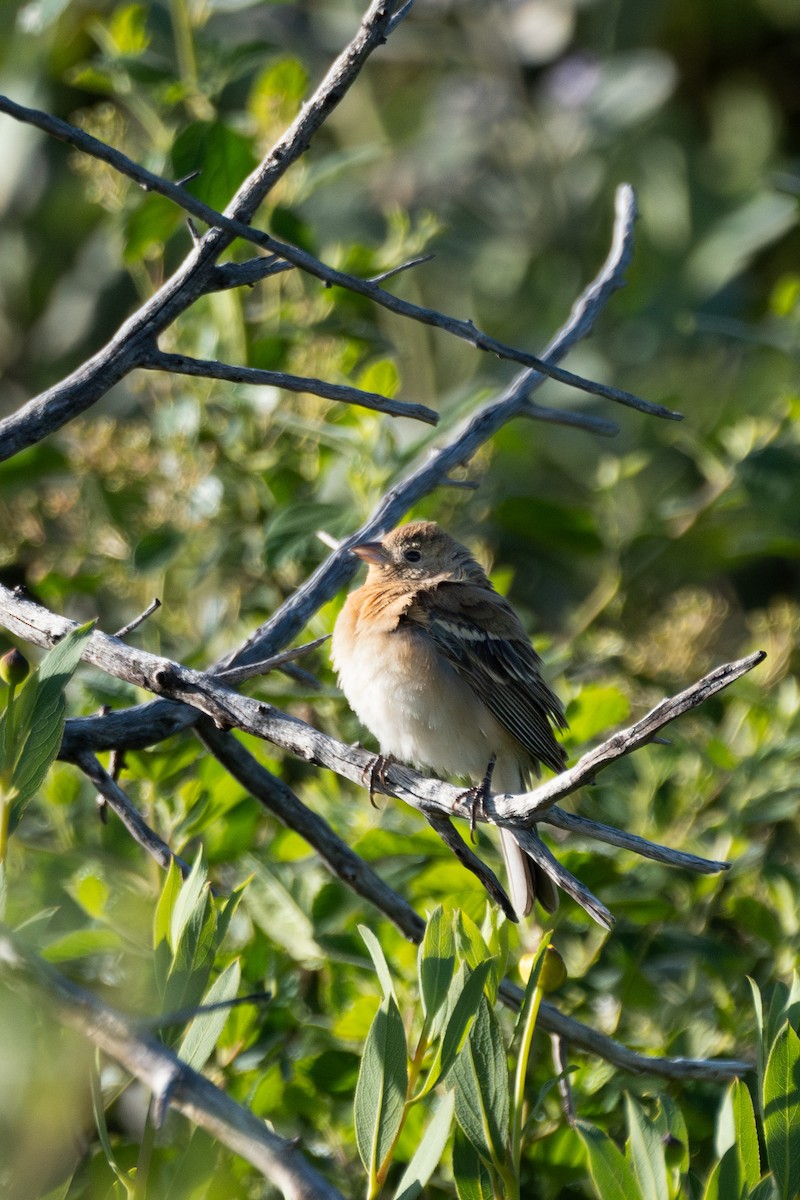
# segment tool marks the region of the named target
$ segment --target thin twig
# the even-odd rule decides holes
[[[631,1050],[619,1042],[564,1014],[551,1003],[543,1001],[540,1008],[538,1022],[543,1029],[566,1039],[573,1047],[595,1055],[624,1071],[637,1075],[647,1074],[677,1081],[693,1080],[711,1082],[722,1082],[748,1074],[753,1068],[753,1063],[739,1059],[691,1059],[643,1055]],[[500,986],[500,997],[510,1008],[519,1009],[522,999],[522,989],[505,979]]]
[[[251,287],[271,276],[296,270],[293,265],[275,256],[253,258],[241,263],[229,262],[217,265],[208,280],[208,291],[227,290],[244,286]]]
[[[307,393],[381,412],[394,417],[406,417],[434,425],[440,420],[437,412],[420,404],[398,401],[377,393],[362,390],[353,386],[334,384],[322,379],[297,376],[287,373],[199,359],[178,354],[152,350],[142,357],[139,366],[146,369],[260,386],[270,386],[298,393]]]
[[[417,266],[432,261],[436,256],[432,253],[427,253],[396,266],[369,278],[369,282],[375,284],[381,283],[399,274]]]
[[[731,862],[704,858],[685,851],[677,850],[651,842],[636,835],[564,810],[554,804],[538,820],[571,833],[631,851],[639,856],[663,863],[667,865],[701,874],[715,874],[727,871],[731,866]]]
[[[563,867],[541,839],[531,829],[516,829],[513,834],[522,848],[553,881],[562,890],[567,894],[599,924],[608,931],[614,927],[614,918],[606,906],[580,881]]]
[[[528,402],[520,407],[519,416],[548,423],[583,429],[601,436],[612,437],[619,433],[619,427],[617,423],[588,413],[555,409]]]
[[[216,1002],[197,1005],[164,1013],[148,1018],[138,1018],[136,1023],[140,1030],[165,1028],[171,1025],[184,1025],[200,1016],[204,1016],[216,1012],[247,1006],[259,1007],[272,1001],[272,993],[263,991]]]
[[[403,300],[374,284],[332,268],[301,248],[269,237],[267,249],[330,286],[337,286],[368,298],[387,310],[425,325],[443,330],[480,350],[517,363],[573,388],[623,405],[658,418],[677,421],[682,420],[682,414],[600,381],[585,378],[558,366],[551,358],[544,358],[497,340],[480,329],[470,320],[463,320],[433,309]]]
[[[614,734],[600,745],[583,755],[577,764],[529,792],[510,797],[497,795],[487,801],[496,816],[505,817],[525,815],[526,819],[538,820],[557,802],[592,781],[603,768],[652,741],[654,734],[678,717],[700,705],[761,663],[766,658],[766,652],[758,651],[739,660],[720,665],[685,690],[662,701],[635,724]]]
[[[97,790],[105,805],[113,809],[135,841],[146,850],[162,868],[166,869],[173,860],[185,879],[192,869],[187,862],[172,852],[165,842],[149,827],[118,784],[102,766],[95,756],[86,750],[76,754],[71,760],[81,769]]]
[[[155,597],[145,610],[130,622],[124,626],[113,635],[119,639],[123,639],[137,628],[154,612],[161,606],[161,600]]]
[[[510,920],[516,923],[518,918],[511,902],[495,874],[469,847],[454,827],[449,817],[438,814],[427,813],[426,817],[430,825],[464,867],[476,876],[488,893],[495,901]]]
[[[265,675],[311,652],[329,640],[331,635],[325,634],[307,643],[273,655],[269,658],[243,666],[230,668],[216,673],[214,677],[224,682],[230,686],[234,686],[253,677]]]

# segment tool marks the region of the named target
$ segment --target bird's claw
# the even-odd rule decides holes
[[[385,756],[379,753],[373,759],[370,765],[366,767],[362,775],[362,782],[364,786],[368,786],[370,803],[373,808],[377,808],[374,797],[377,783],[383,791],[386,786],[385,772],[394,760],[391,755]]]
[[[480,783],[459,794],[454,801],[454,806],[462,801],[470,805],[470,837],[473,845],[476,841],[476,823],[478,810],[485,818],[485,805],[487,797],[491,794],[491,784],[497,758],[496,754],[492,754],[486,769],[485,775]]]

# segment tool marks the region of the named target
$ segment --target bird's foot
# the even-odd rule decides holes
[[[368,786],[370,803],[372,807],[377,808],[374,797],[377,783],[383,791],[386,786],[385,773],[389,766],[396,760],[390,755],[377,754],[369,766],[365,768],[362,777],[363,786]]]
[[[470,835],[473,845],[476,841],[476,823],[478,810],[485,818],[485,805],[487,797],[491,794],[491,785],[497,757],[494,753],[490,759],[484,776],[480,784],[474,786],[459,794],[456,798],[454,804],[464,801],[470,805]]]

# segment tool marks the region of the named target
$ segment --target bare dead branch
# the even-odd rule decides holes
[[[0,969],[7,978],[33,992],[42,1011],[51,1012],[63,1024],[79,1032],[151,1090],[157,1108],[172,1107],[251,1164],[289,1200],[343,1200],[342,1194],[324,1179],[302,1156],[295,1144],[276,1136],[265,1123],[183,1062],[160,1042],[142,1033],[132,1021],[68,979],[24,946],[8,929],[0,925]]]
[[[113,635],[116,637],[122,639],[135,630],[157,610],[161,606],[161,602],[159,598],[154,598],[152,602],[148,605],[146,609],[130,622],[124,626]]]
[[[610,437],[615,436],[619,431],[619,427],[616,422],[604,419],[591,414],[568,410],[555,409],[528,402],[519,408],[519,416],[534,420],[571,427],[580,428],[599,435]]]
[[[633,726],[617,732],[599,746],[583,755],[577,764],[529,792],[510,798],[495,796],[493,800],[498,816],[525,815],[526,819],[540,819],[558,801],[593,780],[600,770],[651,741],[657,732],[678,717],[698,706],[761,663],[766,657],[766,652],[758,651],[742,659],[719,666],[684,691],[661,702]]]
[[[242,223],[254,210],[297,154],[299,141],[310,136],[306,115],[313,111],[317,119],[316,128],[328,114],[330,98],[325,92],[326,85],[336,92],[358,37],[337,61],[307,107],[238,193],[225,215],[189,198],[182,188],[140,168],[118,152],[70,125],[0,97],[0,110],[38,125],[109,162],[142,182],[182,204],[211,223],[212,229],[172,279],[124,325],[107,346],[64,381],[32,400],[0,424],[0,461],[43,437],[89,407],[113,385],[139,366],[154,366],[155,338],[186,308],[215,284],[216,259],[234,236],[243,236],[325,282],[329,287],[335,284],[364,295],[395,313],[444,330],[485,351],[525,364],[538,372],[585,391],[666,419],[680,419],[680,414],[604,384],[582,378],[557,366],[554,354],[541,358],[494,340],[469,322],[401,300],[370,281],[361,280],[330,268],[300,248],[283,243]],[[361,35],[369,30],[371,13],[385,6],[375,2],[362,25]],[[368,36],[361,38],[361,51],[368,53],[375,47]]]
[[[139,365],[146,369],[223,380],[260,386],[271,386],[297,393],[307,393],[381,412],[394,417],[402,416],[434,425],[438,423],[439,414],[423,405],[394,400],[380,394],[362,390],[353,386],[333,384],[321,379],[297,376],[286,373],[204,360],[173,353],[152,350],[144,355]]]
[[[509,920],[516,923],[518,918],[512,904],[494,872],[472,851],[454,827],[449,817],[439,814],[427,813],[426,817],[431,826],[465,868],[475,875]]]
[[[331,635],[326,634],[300,646],[276,654],[267,659],[240,667],[231,668],[215,673],[215,678],[220,679],[230,686],[234,686],[248,679],[258,676],[263,676],[309,653],[329,640]]]
[[[753,1064],[745,1060],[733,1059],[720,1059],[716,1060],[675,1058],[640,1055],[617,1041],[562,1013],[551,1003],[543,1001],[540,1008],[538,1022],[542,1028],[563,1038],[573,1047],[595,1055],[624,1071],[634,1074],[651,1074],[665,1079],[722,1082],[745,1075],[753,1069]],[[518,1009],[522,1000],[522,990],[507,979],[500,984],[500,998],[510,1007]]]
[[[135,841],[164,869],[168,868],[171,861],[175,862],[185,879],[192,869],[187,862],[172,852],[165,842],[150,828],[114,778],[106,771],[96,757],[87,751],[75,755],[72,760],[84,773],[96,789],[104,804],[113,809]]]
[[[417,266],[432,261],[436,256],[432,253],[427,253],[389,269],[377,275],[370,277],[369,282],[375,284],[381,283],[397,275]]]

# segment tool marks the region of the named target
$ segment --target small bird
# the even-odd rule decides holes
[[[349,595],[333,629],[332,658],[343,693],[360,720],[378,738],[381,754],[439,774],[470,777],[476,783],[485,777],[488,763],[496,756],[493,777],[494,791],[518,793],[526,789],[529,775],[541,762],[557,773],[563,769],[567,757],[552,729],[567,729],[563,708],[542,677],[541,663],[511,605],[498,594],[470,551],[432,522],[416,521],[397,528],[382,540],[354,546],[352,552],[370,565],[365,584]],[[510,830],[500,829],[512,905],[520,917],[529,914],[535,897],[548,912],[557,906],[557,891],[551,878],[523,852]]]

